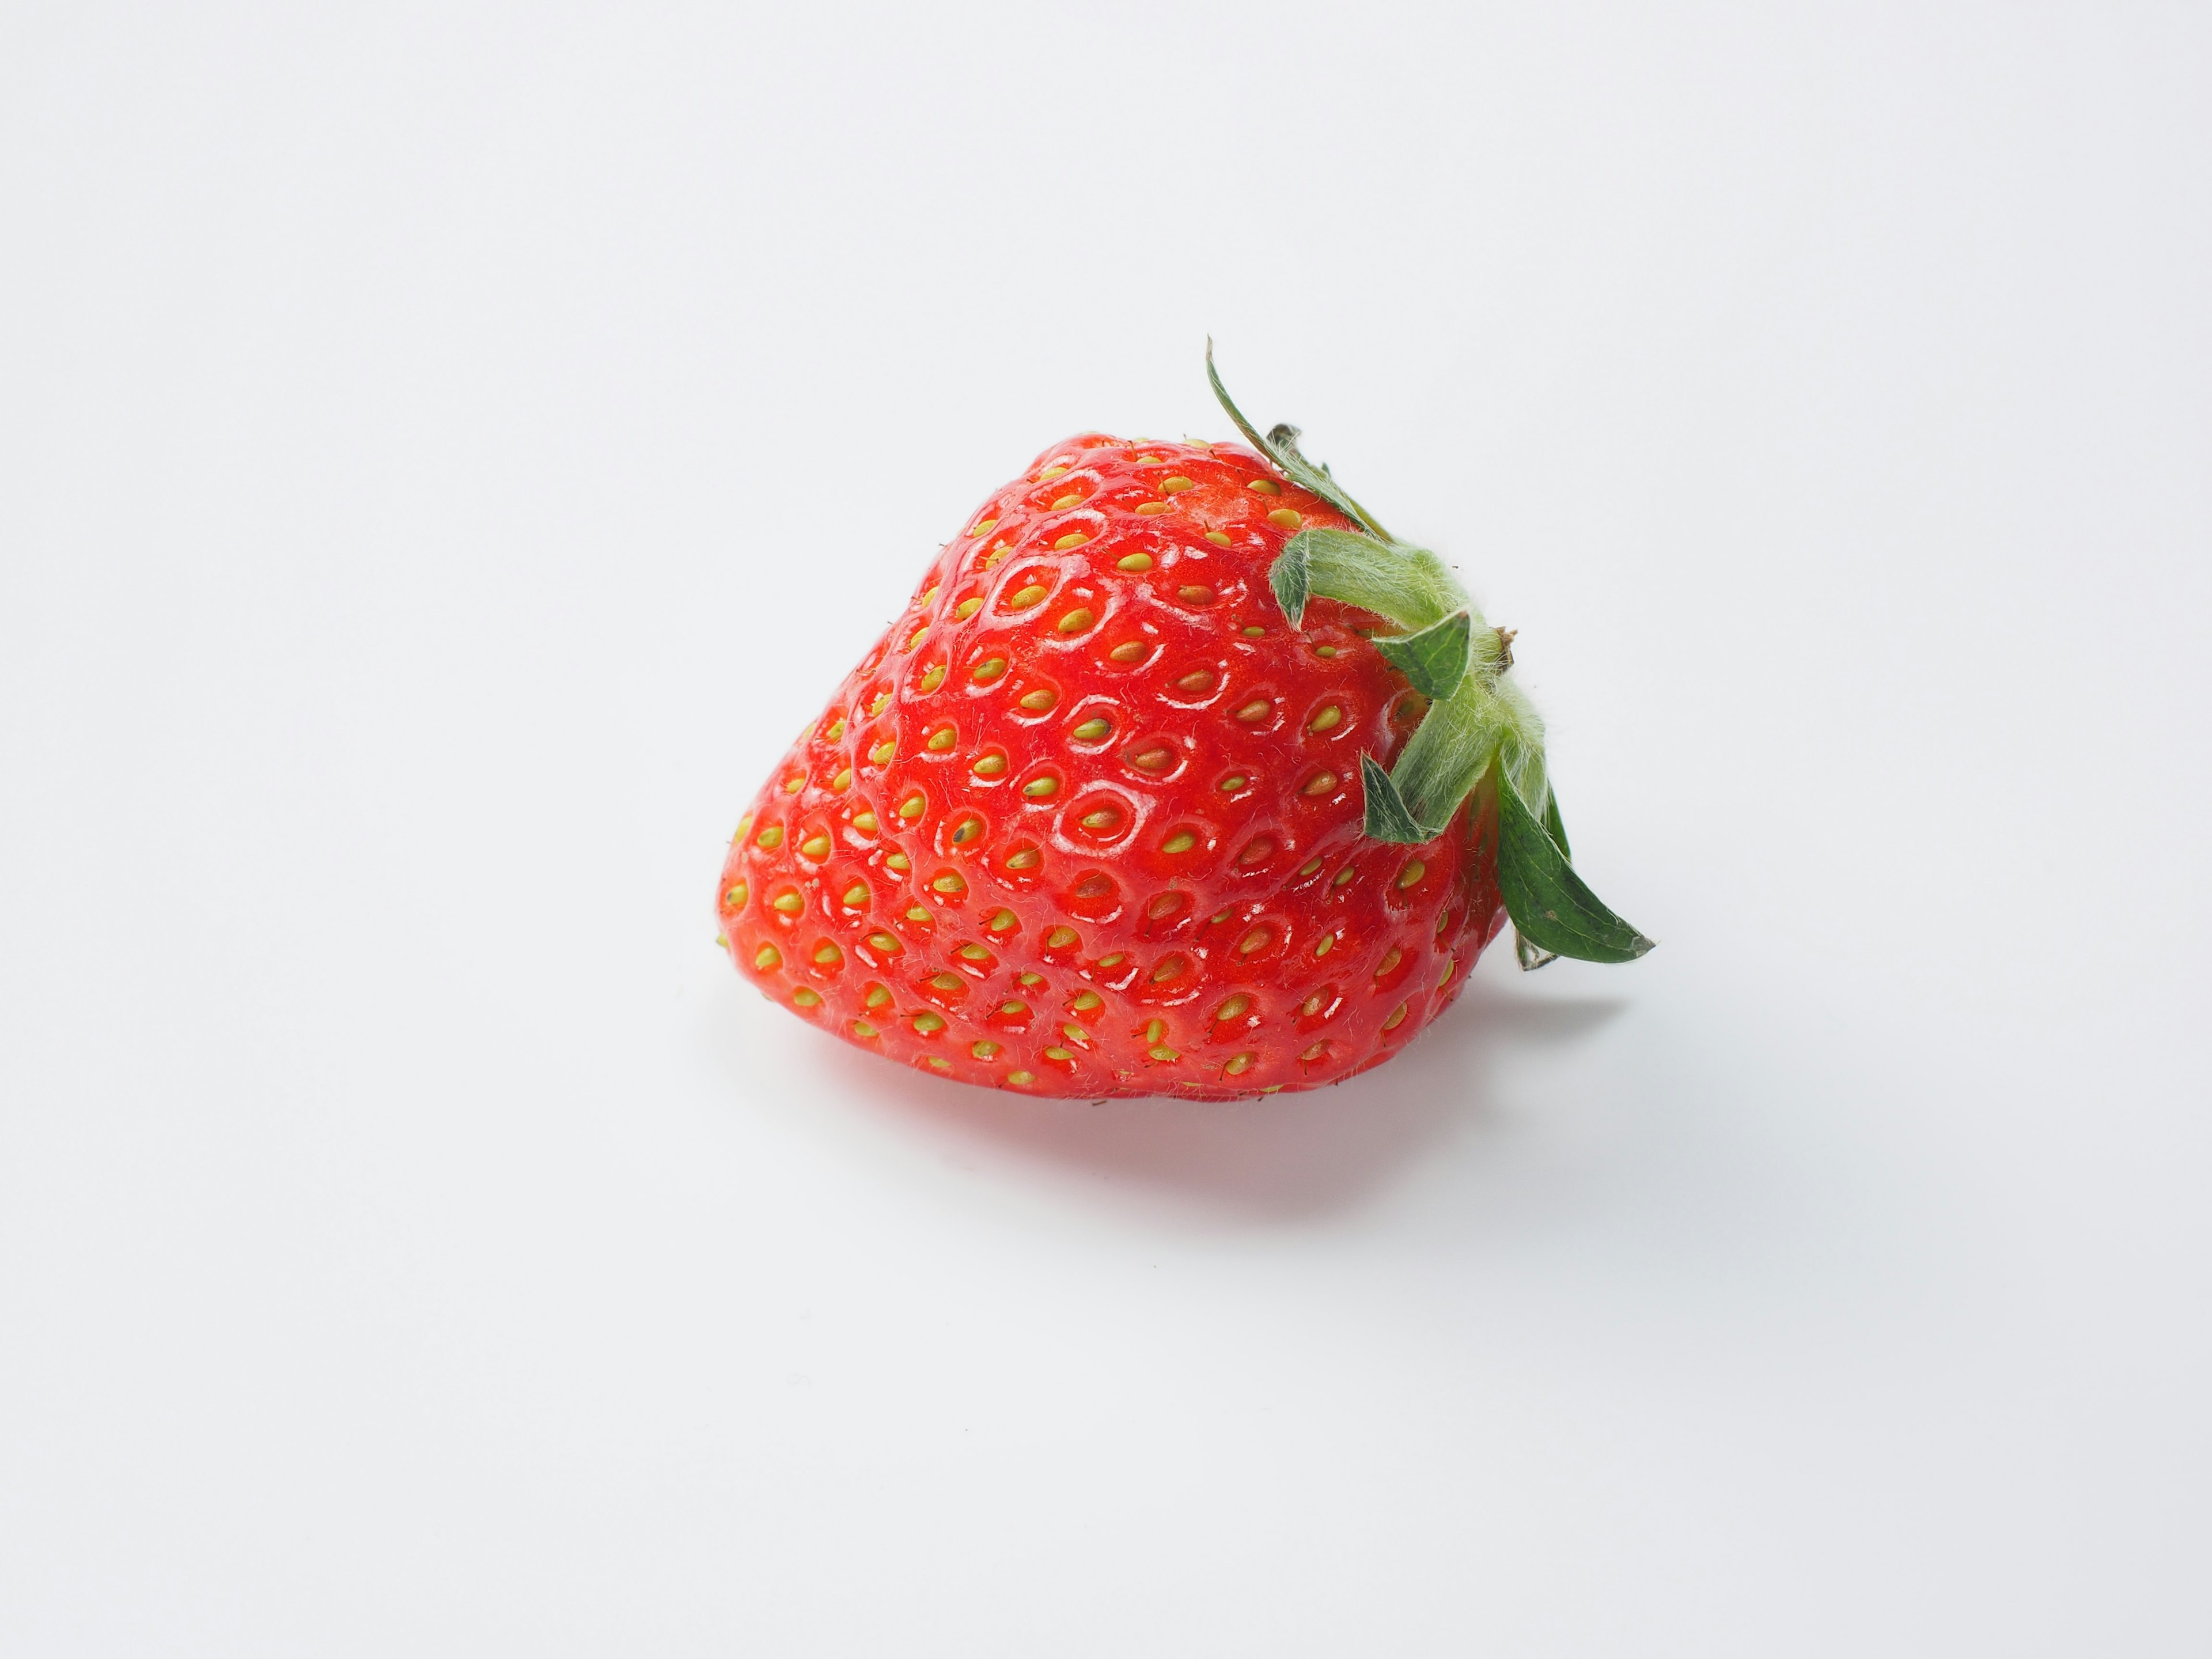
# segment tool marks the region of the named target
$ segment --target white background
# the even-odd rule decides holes
[[[0,1644],[13,1655],[2193,1655],[2212,1651],[2212,1091],[2206,1073],[2206,647],[2212,515],[2212,18],[2189,4],[1571,7],[117,7],[15,3],[0,18]],[[1640,964],[1519,975],[1495,951],[1457,1010],[1402,1060],[1338,1091],[1244,1106],[1037,1104],[938,1085],[836,1047],[754,997],[711,947],[714,878],[737,812],[973,503],[1068,432],[1228,435],[1200,372],[1206,332],[1249,410],[1285,419],[1398,531],[1441,548],[1520,641],[1583,870],[1662,948]]]

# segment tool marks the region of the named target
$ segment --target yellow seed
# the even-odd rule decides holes
[[[870,1009],[878,1009],[888,1005],[891,999],[890,994],[885,988],[878,984],[871,986],[866,992],[864,999],[865,1004]]]
[[[1033,988],[1043,982],[1042,975],[1032,972],[1024,972],[1018,975],[1018,981],[1024,988]]]
[[[992,932],[1002,932],[1012,927],[1017,920],[1013,913],[1009,910],[1002,908],[993,915],[987,923],[987,927]]]
[[[1378,979],[1387,976],[1398,964],[1402,958],[1402,952],[1394,946],[1386,952],[1375,971],[1375,977]]]
[[[1122,571],[1135,574],[1139,574],[1152,568],[1155,562],[1150,555],[1139,552],[1125,556],[1116,562],[1116,568]]]
[[[1054,544],[1054,550],[1067,550],[1084,544],[1091,538],[1088,535],[1080,532],[1072,532],[1057,538]]]
[[[1079,1045],[1086,1045],[1089,1040],[1087,1034],[1081,1026],[1071,1023],[1062,1024],[1062,1034],[1066,1040]]]
[[[872,718],[879,714],[890,699],[890,692],[887,690],[878,692],[870,703],[867,709],[867,718]]]
[[[1144,1030],[1143,1040],[1148,1043],[1157,1043],[1162,1041],[1165,1030],[1164,1022],[1156,1018],[1147,1022]]]
[[[922,694],[932,693],[942,684],[947,672],[944,664],[933,665],[925,672],[919,684],[919,690]]]
[[[822,1000],[818,994],[808,988],[801,987],[793,993],[793,1000],[798,1006],[810,1008],[819,1005]]]
[[[1007,665],[1004,658],[994,657],[979,665],[973,672],[972,678],[980,683],[988,683],[1005,673]]]
[[[1044,1052],[1045,1058],[1054,1062],[1062,1063],[1071,1062],[1074,1056],[1070,1050],[1056,1046],[1047,1048]]]
[[[1338,872],[1332,881],[1332,888],[1340,888],[1347,884],[1356,878],[1356,868],[1347,866]]]
[[[1310,796],[1316,796],[1326,793],[1334,787],[1338,781],[1336,775],[1325,770],[1316,775],[1302,787],[1302,793]]]
[[[749,832],[753,821],[752,814],[748,813],[741,817],[733,834],[732,842],[742,841]]]
[[[912,907],[905,913],[907,919],[918,922],[928,922],[931,919],[929,913],[917,904]]]
[[[1049,482],[1066,473],[1070,469],[1066,464],[1057,464],[1045,469],[1038,475],[1040,481]]]
[[[1025,797],[1035,799],[1047,798],[1056,793],[1060,786],[1057,778],[1048,775],[1035,779],[1023,786],[1022,792]]]
[[[1240,954],[1249,954],[1265,946],[1269,941],[1271,936],[1266,929],[1255,929],[1249,933],[1239,942],[1238,948]]]
[[[854,774],[849,767],[841,770],[831,781],[830,787],[835,792],[842,793],[850,787]]]
[[[1335,941],[1335,934],[1330,933],[1322,936],[1315,947],[1314,955],[1317,957],[1328,954]]]
[[[1233,1020],[1243,1015],[1250,1006],[1251,999],[1247,994],[1238,994],[1226,1000],[1216,1012],[1214,1018],[1218,1022]]]
[[[1232,539],[1227,533],[1218,530],[1211,530],[1205,532],[1205,538],[1211,543],[1227,548],[1232,544]]]
[[[1265,495],[1276,496],[1280,495],[1280,486],[1272,479],[1261,478],[1252,481],[1247,487],[1252,490]]]
[[[818,860],[828,856],[831,844],[829,837],[825,835],[816,835],[803,843],[800,849],[803,855],[811,860]]]
[[[902,819],[911,821],[921,817],[926,809],[926,802],[923,797],[917,794],[909,797],[900,805],[899,813]]]
[[[896,872],[904,873],[911,870],[910,860],[902,853],[895,851],[887,855],[885,861],[886,867]]]
[[[732,908],[742,907],[749,898],[749,884],[741,881],[733,885],[726,895],[726,903]]]
[[[1237,855],[1237,863],[1243,865],[1251,865],[1262,861],[1271,855],[1275,849],[1275,845],[1270,838],[1261,836],[1248,844]]]
[[[999,522],[995,518],[981,520],[967,533],[971,537],[980,537],[987,533]]]
[[[1396,885],[1401,890],[1408,888],[1419,883],[1425,873],[1425,866],[1422,860],[1416,859],[1411,860],[1406,865],[1397,878]]]
[[[1048,948],[1055,950],[1061,949],[1075,942],[1079,937],[1073,930],[1062,926],[1053,929],[1046,937],[1045,943]]]
[[[1286,531],[1294,531],[1299,528],[1303,521],[1300,514],[1287,507],[1274,509],[1267,514],[1268,523]]]
[[[835,720],[824,734],[825,740],[833,743],[841,739],[846,733],[846,722],[842,717]]]
[[[1386,1019],[1381,1029],[1386,1031],[1395,1029],[1406,1017],[1408,1011],[1408,1005],[1401,1002]]]
[[[971,769],[977,776],[994,777],[1002,775],[1006,769],[1007,763],[1005,756],[994,752],[983,756],[976,761]]]
[[[1233,793],[1244,787],[1249,781],[1245,775],[1237,773],[1224,779],[1218,787],[1223,793]]]
[[[1250,1051],[1234,1055],[1226,1064],[1224,1069],[1229,1075],[1237,1075],[1249,1069],[1256,1056]]]
[[[1272,703],[1264,699],[1255,699],[1236,711],[1234,718],[1245,722],[1255,722],[1264,718],[1271,712]]]
[[[1322,860],[1316,858],[1299,868],[1295,874],[1299,878],[1310,877],[1322,867]]]
[[[1187,851],[1195,845],[1196,838],[1193,832],[1187,830],[1178,830],[1169,837],[1163,844],[1163,851],[1169,854],[1177,854]]]
[[[795,794],[802,789],[805,781],[803,775],[787,780],[784,786],[785,793]]]
[[[983,1039],[972,1043],[970,1052],[974,1058],[987,1061],[995,1057],[1000,1051],[1000,1044]]]
[[[781,965],[781,958],[779,951],[772,945],[763,945],[756,955],[755,964],[757,969],[763,971],[775,969]]]
[[[1008,868],[1017,870],[1027,870],[1036,868],[1041,862],[1041,853],[1034,848],[1022,848],[1010,854],[1005,861]]]
[[[1146,654],[1147,647],[1140,641],[1129,641],[1115,647],[1108,653],[1110,659],[1116,662],[1127,664],[1139,660]]]
[[[1333,659],[1338,654],[1337,648],[1333,646],[1322,645],[1316,647],[1316,655],[1326,659]]]
[[[939,585],[933,585],[920,597],[916,603],[917,609],[926,610],[937,597],[941,589]]]
[[[1320,1059],[1327,1053],[1328,1042],[1324,1041],[1315,1043],[1298,1056],[1302,1062],[1310,1062]]]
[[[966,883],[957,874],[949,872],[935,878],[931,884],[935,890],[947,894],[957,894],[965,891]]]
[[[1241,629],[1242,633],[1244,637],[1255,639],[1264,637],[1266,629],[1259,625],[1247,625]]]
[[[1072,493],[1062,496],[1052,502],[1049,510],[1057,512],[1069,509],[1080,505],[1083,498],[1079,494]]]
[[[1001,541],[996,544],[986,555],[981,562],[982,568],[988,569],[994,568],[1003,560],[1012,550],[1011,544]]]
[[[944,1029],[945,1023],[940,1016],[926,1011],[915,1016],[911,1023],[916,1031],[926,1036]]]
[[[784,833],[781,826],[770,825],[762,830],[757,838],[756,845],[763,849],[772,850],[781,846]]]
[[[1440,990],[1449,984],[1455,971],[1456,965],[1455,959],[1448,954],[1437,988]]]
[[[842,960],[842,951],[834,944],[825,943],[815,951],[813,959],[817,964],[826,966],[834,965]]]
[[[928,629],[926,624],[912,634],[906,643],[904,649],[910,652],[927,638]]]
[[[1042,601],[1046,596],[1048,590],[1042,585],[1032,583],[1018,591],[1008,601],[1009,608],[1017,610],[1030,608]]]
[[[1177,1051],[1164,1046],[1154,1046],[1148,1050],[1149,1057],[1154,1060],[1164,1063],[1176,1060],[1179,1057]]]
[[[963,959],[973,963],[981,963],[991,960],[989,952],[981,945],[971,944],[961,947],[957,953]]]
[[[1097,1008],[1103,1005],[1103,999],[1094,992],[1085,990],[1076,995],[1072,1000],[1070,1006],[1073,1011],[1079,1013],[1084,1013]]]
[[[1115,952],[1099,960],[1097,965],[1098,969],[1109,970],[1117,967],[1127,958],[1125,952]]]
[[[1057,694],[1054,690],[1041,689],[1025,695],[1018,700],[1018,705],[1023,708],[1035,712],[1048,710],[1056,702]]]
[[[1318,1012],[1322,1006],[1322,1000],[1320,993],[1309,997],[1300,1008],[1303,1017],[1310,1018]]]
[[[1174,955],[1164,959],[1155,969],[1150,977],[1154,983],[1164,982],[1179,976],[1188,966],[1188,959],[1180,955]]]
[[[964,621],[974,615],[981,608],[983,602],[979,595],[963,600],[954,609],[955,620]]]
[[[784,915],[795,915],[805,908],[805,901],[798,892],[787,891],[772,901],[772,908]]]
[[[932,752],[943,752],[952,748],[957,741],[957,733],[951,727],[944,727],[932,733],[926,742],[926,748]]]
[[[1212,686],[1213,677],[1210,671],[1198,670],[1179,678],[1175,683],[1178,688],[1187,692],[1201,691]]]
[[[929,1067],[942,1072],[948,1072],[951,1069],[950,1062],[942,1057],[934,1055],[927,1057],[925,1062]]]
[[[1160,487],[1164,493],[1171,495],[1186,491],[1195,487],[1194,481],[1188,477],[1178,475],[1164,479]]]
[[[1026,1005],[1018,1000],[1008,1000],[1001,1004],[998,1012],[1002,1017],[1015,1018],[1024,1016],[1030,1012]]]
[[[1342,720],[1342,710],[1337,705],[1328,705],[1321,709],[1310,722],[1309,730],[1316,732],[1325,731],[1336,726]]]
[[[882,932],[876,932],[868,936],[867,941],[874,949],[883,952],[895,952],[900,949],[900,943],[895,937]]]
[[[1171,510],[1170,503],[1161,501],[1149,501],[1139,505],[1135,510],[1139,515],[1150,516],[1159,514]]]
[[[851,1028],[855,1036],[864,1040],[875,1038],[878,1034],[875,1027],[862,1020],[854,1020]]]
[[[1164,769],[1172,763],[1174,757],[1172,751],[1164,747],[1153,747],[1131,757],[1131,764],[1148,771],[1158,771]]]
[[[1085,815],[1079,821],[1082,827],[1094,830],[1110,829],[1118,823],[1121,816],[1115,809],[1102,808]]]
[[[1006,1080],[1010,1084],[1024,1087],[1036,1080],[1033,1073],[1024,1069],[1018,1069],[1008,1073]]]
[[[1065,634],[1078,632],[1091,625],[1094,620],[1094,614],[1089,608],[1079,608],[1064,615],[1057,624],[1057,630]]]
[[[868,750],[868,758],[872,764],[880,767],[887,763],[896,754],[896,738],[889,738]]]
[[[1091,742],[1105,736],[1112,730],[1110,722],[1103,718],[1094,718],[1081,724],[1073,730],[1071,736],[1074,741]]]
[[[961,989],[964,982],[958,975],[946,971],[933,976],[929,982],[933,988],[942,991],[951,991]]]
[[[855,814],[852,821],[854,828],[867,835],[873,835],[878,827],[876,817],[871,811],[864,810]]]

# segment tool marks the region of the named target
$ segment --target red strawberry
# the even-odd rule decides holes
[[[1449,1003],[1511,908],[1529,967],[1560,953],[1621,961],[1650,947],[1575,879],[1542,767],[1540,725],[1510,678],[1509,635],[1484,627],[1440,561],[1397,543],[1296,448],[1293,428],[1259,437],[1221,393],[1224,407],[1259,449],[1078,436],[1051,447],[976,512],[931,567],[914,599],[779,765],[738,827],[720,882],[722,942],[765,994],[848,1041],[949,1078],[1044,1094],[1237,1096],[1333,1083],[1390,1057]]]

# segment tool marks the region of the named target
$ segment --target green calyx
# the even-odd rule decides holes
[[[1488,627],[1457,580],[1433,552],[1397,542],[1328,473],[1298,453],[1297,428],[1280,423],[1262,437],[1231,401],[1215,369],[1209,340],[1206,369],[1214,393],[1240,432],[1287,477],[1362,526],[1361,532],[1304,529],[1291,537],[1268,573],[1273,593],[1292,628],[1300,627],[1310,599],[1332,599],[1382,616],[1404,631],[1374,640],[1382,653],[1431,704],[1412,738],[1387,772],[1371,756],[1361,755],[1365,836],[1381,842],[1419,845],[1443,834],[1463,802],[1480,787],[1495,798],[1498,816],[1498,874],[1523,969],[1534,969],[1563,955],[1601,963],[1632,960],[1653,944],[1606,908],[1576,874],[1545,763],[1542,721],[1510,675],[1510,633]]]

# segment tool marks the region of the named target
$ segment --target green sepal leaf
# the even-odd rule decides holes
[[[1609,910],[1575,873],[1564,850],[1530,811],[1502,765],[1492,768],[1501,812],[1498,866],[1501,893],[1521,939],[1541,951],[1598,963],[1620,963],[1638,958],[1652,948],[1653,943]]]
[[[1560,813],[1556,788],[1550,786],[1547,779],[1547,799],[1543,820],[1545,829],[1564,855],[1571,858],[1571,848]]]
[[[1463,608],[1431,626],[1410,634],[1376,638],[1374,642],[1382,655],[1406,675],[1417,690],[1436,702],[1449,697],[1468,670],[1472,652],[1471,612]]]
[[[1222,407],[1248,441],[1293,481],[1363,525],[1376,537],[1387,542],[1390,539],[1379,523],[1330,477],[1325,467],[1316,466],[1300,453],[1296,444],[1297,428],[1279,425],[1266,438],[1256,430],[1231,400],[1213,365],[1212,340],[1208,337],[1206,352],[1206,367],[1211,386]]]
[[[1294,536],[1269,568],[1269,580],[1272,590],[1292,629],[1299,628],[1310,593],[1310,572],[1306,545],[1300,537]]]
[[[1433,839],[1437,831],[1425,828],[1414,816],[1389,774],[1370,755],[1361,754],[1361,768],[1365,805],[1363,834],[1370,840],[1414,846]]]

